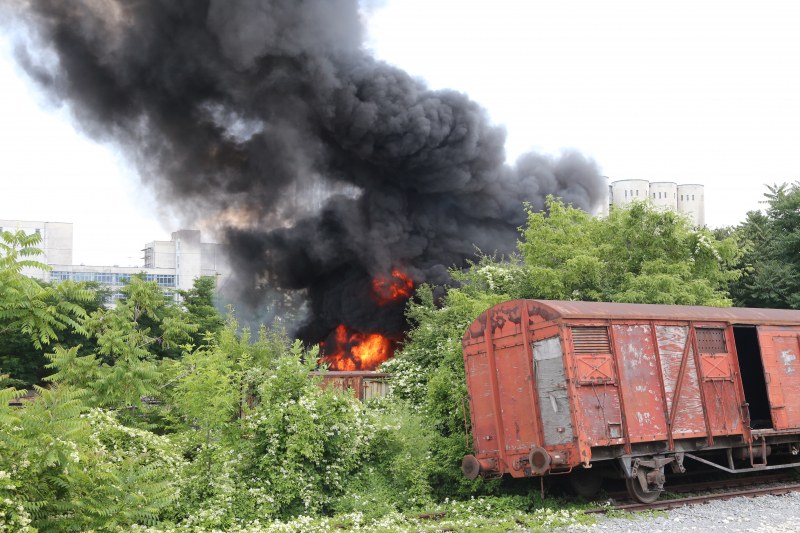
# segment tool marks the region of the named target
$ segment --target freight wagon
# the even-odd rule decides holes
[[[578,493],[588,495],[599,490],[603,476],[624,476],[630,496],[645,503],[656,500],[664,488],[666,467],[679,474],[697,463],[735,474],[800,466],[800,311],[785,310],[530,300],[517,300],[498,304],[480,315],[464,333],[463,347],[473,440],[474,455],[465,455],[461,468],[467,478],[510,476],[518,478],[568,474]]]

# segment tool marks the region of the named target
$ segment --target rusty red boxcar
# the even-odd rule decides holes
[[[522,477],[570,473],[575,489],[586,495],[599,489],[600,480],[613,472],[624,477],[631,496],[643,502],[656,500],[664,487],[666,466],[674,472],[684,472],[689,459],[730,473],[800,467],[800,311],[783,310],[532,300],[514,300],[496,305],[476,318],[462,339],[475,455],[466,455],[461,467],[468,478],[508,475]]]

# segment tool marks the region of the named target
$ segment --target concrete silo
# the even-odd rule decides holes
[[[627,205],[635,200],[644,201],[648,199],[650,183],[646,180],[634,179],[628,180],[619,180],[611,183],[611,205],[618,207]]]
[[[659,208],[677,211],[677,197],[678,185],[674,182],[651,182],[649,192],[650,190],[649,199],[652,204]]]
[[[704,206],[704,186],[700,184],[685,184],[677,186],[677,208],[678,212],[688,216],[694,225],[699,227],[705,225]]]

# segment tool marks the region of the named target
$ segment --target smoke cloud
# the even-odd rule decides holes
[[[514,250],[520,225],[524,224],[523,201],[541,209],[549,193],[588,210],[599,205],[606,188],[594,163],[574,152],[557,157],[528,153],[511,166],[505,163],[505,130],[491,123],[484,109],[455,90],[432,90],[397,67],[375,60],[362,48],[363,29],[356,0],[30,0],[9,10],[12,24],[23,24],[29,37],[17,47],[17,57],[28,73],[55,99],[70,106],[78,127],[92,138],[115,143],[130,157],[147,183],[194,222],[214,220],[226,238],[237,275],[251,300],[263,299],[266,289],[302,290],[309,315],[299,334],[310,343],[321,340],[341,322],[356,330],[395,333],[403,330],[402,304],[379,307],[369,295],[371,278],[401,268],[417,282],[447,283],[447,267],[463,265],[476,251],[507,253]],[[265,282],[264,291],[252,290],[257,280]]]

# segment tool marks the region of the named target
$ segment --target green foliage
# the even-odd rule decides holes
[[[717,240],[709,230],[690,227],[686,219],[671,211],[660,211],[644,202],[632,204],[629,208],[613,210],[607,219],[596,218],[550,197],[547,202],[547,212],[528,212],[528,224],[519,247],[528,269],[521,277],[515,297],[573,300],[722,306],[732,305],[727,293],[727,284],[738,277],[738,272],[732,268],[738,256],[738,249],[733,239]]]
[[[181,505],[182,526],[228,529],[256,520],[318,513],[333,507],[346,490],[349,480],[361,469],[370,449],[374,428],[363,405],[348,392],[321,388],[318,380],[308,376],[319,358],[316,349],[307,352],[297,342],[290,347],[262,331],[256,343],[236,342],[228,363],[219,359],[230,350],[224,350],[205,365],[195,365],[192,370],[196,375],[188,385],[178,384],[172,396],[182,403],[181,409],[188,415],[200,439],[186,438],[187,449],[194,449],[194,458],[189,473],[186,495]],[[210,393],[202,384],[221,392],[225,399],[208,405],[211,414],[207,416],[200,411]],[[229,337],[235,333],[235,322],[230,322],[226,330]],[[209,429],[215,436],[208,440]],[[237,406],[242,418],[236,418]]]
[[[233,526],[224,530],[233,533],[328,533],[335,531],[405,532],[410,533],[426,532],[459,531],[490,533],[505,533],[511,531],[529,531],[535,533],[544,533],[569,528],[590,529],[597,521],[596,515],[584,514],[581,507],[555,500],[538,500],[529,496],[472,497],[465,500],[449,500],[406,513],[391,511],[379,516],[357,512],[344,513],[331,516],[304,515],[287,520],[255,520],[245,525]],[[197,533],[202,530],[182,524],[174,527],[137,528],[136,531],[151,533]]]
[[[35,384],[41,384],[48,373],[46,366],[48,362],[46,353],[53,348],[46,346],[35,347],[29,335],[24,334],[20,329],[13,329],[0,335],[0,372],[5,372],[14,376],[13,385],[30,388]],[[78,332],[69,327],[57,332],[57,339],[53,341],[64,347],[76,347],[79,355],[86,355],[96,352],[97,346],[94,338],[87,338],[85,328]],[[93,299],[89,301],[74,301],[75,305],[80,305],[88,314],[102,309],[105,301],[105,293],[97,288],[96,284],[83,282],[77,285],[70,281],[65,281],[58,284],[67,288],[65,298],[69,298],[73,287],[80,293],[87,289],[93,294]],[[55,290],[47,300],[53,301],[63,296]]]
[[[215,278],[208,276],[203,276],[194,280],[192,289],[185,291],[178,291],[182,298],[182,304],[187,312],[187,318],[190,322],[198,325],[198,331],[192,335],[192,343],[196,346],[202,345],[207,335],[219,333],[225,325],[225,321],[215,305],[215,290],[216,282]]]
[[[769,186],[765,196],[766,212],[752,211],[747,214],[746,220],[733,230],[733,236],[744,253],[740,263],[745,275],[731,283],[731,292],[737,305],[752,307],[787,308],[800,309],[800,183]]]
[[[349,476],[344,493],[338,498],[333,507],[337,514],[359,513],[366,518],[377,520],[388,514],[413,509],[424,509],[432,504],[432,489],[427,476],[432,458],[429,452],[433,435],[422,416],[405,408],[404,404],[379,401],[370,406],[371,419],[374,430],[361,468]]]
[[[89,312],[102,306],[102,294],[90,285],[73,283],[68,281],[56,284],[42,283],[23,274],[27,270],[47,271],[49,267],[33,259],[42,253],[37,247],[41,240],[41,235],[7,231],[0,233],[0,372],[12,375],[11,382],[16,386],[30,387],[40,382],[46,374],[44,367],[46,363],[45,352],[55,341],[67,346],[74,346],[85,343],[90,350],[92,342],[86,343],[86,332],[83,322]]]
[[[0,395],[0,477],[4,478],[0,494],[0,501],[8,499],[21,506],[22,510],[16,509],[18,521],[30,516],[32,526],[44,531],[70,531],[123,526],[135,523],[156,523],[162,511],[177,497],[183,459],[172,451],[168,441],[151,433],[121,426],[110,413],[99,410],[90,410],[83,401],[83,392],[67,387],[54,387],[49,389],[37,388],[38,397],[18,408],[8,406],[7,397],[19,394],[9,388]]]
[[[292,352],[298,359],[282,358],[274,374],[266,379],[259,388],[262,403],[248,420],[255,445],[252,451],[255,462],[251,475],[261,479],[270,487],[270,495],[274,500],[265,507],[266,514],[289,516],[302,513],[318,512],[329,507],[333,499],[343,493],[349,476],[357,471],[364,457],[371,429],[362,405],[351,395],[328,389],[323,390],[319,384],[308,378],[308,372],[316,362],[316,353],[312,353],[311,366],[299,362],[299,348],[296,344]]]
[[[67,284],[45,285],[23,274],[23,269],[35,269],[46,271],[50,267],[31,258],[38,256],[42,252],[36,247],[41,241],[41,236],[37,234],[28,235],[21,231],[14,232],[4,231],[0,233],[0,333],[11,331],[18,331],[30,338],[34,346],[38,349],[58,339],[58,333],[68,329],[81,333],[85,332],[81,319],[87,314],[79,302],[91,302],[94,297],[93,292],[77,284]]]
[[[190,342],[192,333],[197,330],[197,326],[188,322],[165,295],[155,282],[148,282],[135,275],[122,290],[125,296],[113,310],[99,309],[85,319],[85,330],[96,340],[97,352],[79,357],[77,346],[68,349],[58,346],[48,357],[51,361],[48,367],[56,371],[46,379],[52,382],[87,390],[89,404],[100,407],[140,407],[142,397],[156,394],[162,375],[157,364],[157,358],[168,350],[179,348],[181,343]]]

